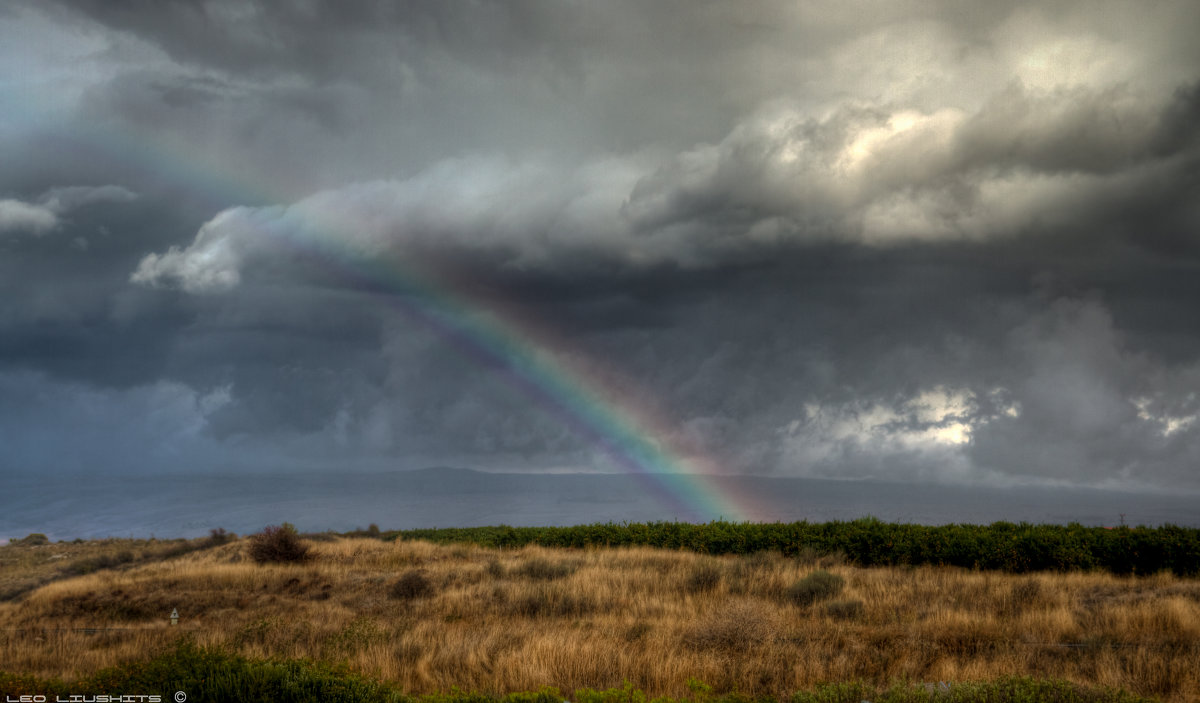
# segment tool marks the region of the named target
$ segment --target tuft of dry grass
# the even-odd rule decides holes
[[[683,643],[696,649],[720,652],[746,652],[758,647],[772,644],[778,637],[780,629],[776,611],[759,600],[741,599],[730,602],[722,608],[710,611],[686,628],[681,635]]]
[[[722,583],[723,571],[718,564],[708,560],[692,566],[686,579],[683,584],[685,593],[701,593],[716,590]]]
[[[809,574],[789,587],[786,592],[787,598],[798,606],[805,606],[834,597],[841,593],[845,584],[845,579],[839,575],[831,573],[825,570],[817,570]]]
[[[557,560],[553,561],[545,558],[538,557],[524,561],[510,573],[532,579],[549,581],[568,577],[578,569],[578,563],[573,560]]]
[[[392,586],[390,593],[391,597],[401,600],[410,600],[430,595],[435,589],[423,570],[414,569],[405,572]]]
[[[300,657],[346,663],[359,672],[394,682],[413,694],[461,688],[496,693],[556,686],[562,690],[619,687],[627,681],[651,695],[686,696],[689,677],[706,682],[717,690],[780,696],[825,681],[953,681],[1023,674],[1119,687],[1172,703],[1200,699],[1200,581],[1164,575],[1136,578],[1097,573],[1006,574],[937,567],[868,569],[773,554],[715,557],[646,548],[555,550],[538,547],[502,550],[356,538],[311,543],[309,561],[297,564],[254,564],[244,539],[160,561],[135,560],[122,566],[46,583],[17,601],[0,603],[0,659],[9,672],[72,678],[153,652],[185,634],[202,646],[217,646],[252,657]],[[787,597],[790,591],[820,567],[842,585],[804,606]],[[0,563],[14,565],[4,578],[18,580],[40,572],[44,561],[8,552],[0,546]],[[399,584],[418,577],[428,585],[420,597],[394,597]],[[147,546],[126,541],[110,548],[140,554]],[[167,624],[172,607],[182,616],[178,627]]]

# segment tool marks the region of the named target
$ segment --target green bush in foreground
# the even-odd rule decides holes
[[[837,620],[853,620],[858,618],[862,613],[864,606],[863,602],[859,600],[840,600],[831,602],[824,606],[823,611],[827,616]]]
[[[1116,703],[1153,703],[1154,700],[1119,691],[1085,688],[1063,681],[1010,678],[991,682],[952,684],[948,690],[932,690],[921,685],[897,684],[883,691],[860,682],[819,686],[815,690],[797,692],[784,701],[736,693],[715,693],[700,681],[688,681],[692,695],[679,699],[650,697],[628,684],[623,688],[603,690],[581,689],[565,699],[555,688],[497,696],[454,690],[443,694],[408,696],[390,685],[354,674],[345,668],[301,660],[275,661],[253,660],[185,643],[155,658],[126,664],[71,684],[0,672],[0,696],[44,695],[51,700],[73,694],[138,695],[161,695],[163,701],[171,701],[176,691],[183,691],[191,701],[235,700],[248,702],[297,703],[388,703],[560,703],[568,699],[576,703],[861,703]]]

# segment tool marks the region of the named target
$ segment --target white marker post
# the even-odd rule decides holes
[[[173,626],[178,624],[178,620],[179,616],[178,617],[177,609],[173,608],[170,617],[170,624]]]

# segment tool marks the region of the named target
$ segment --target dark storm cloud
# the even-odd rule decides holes
[[[60,4],[110,27],[149,40],[179,62],[209,66],[236,73],[299,74],[320,82],[344,79],[363,80],[362,67],[371,67],[373,74],[365,78],[388,81],[402,77],[391,69],[406,60],[428,61],[422,50],[436,43],[497,71],[509,68],[523,55],[536,55],[552,42],[563,52],[570,44],[547,30],[556,23],[552,14],[572,24],[585,23],[587,18],[558,11],[558,6],[514,3],[491,5],[471,14],[450,5],[418,2],[384,3],[371,0],[337,3],[280,3],[164,2],[110,3],[85,1]]]
[[[1195,144],[1178,125],[1178,113],[1191,111],[1191,85],[1181,89],[1165,104],[1145,104],[1115,93],[1081,90],[1032,96],[1017,84],[989,99],[974,115],[948,109],[930,114],[882,107],[846,109],[821,121],[788,108],[740,126],[721,142],[687,151],[637,182],[622,210],[642,234],[684,227],[729,239],[732,247],[810,238],[863,240],[872,244],[933,239],[986,239],[1024,235],[1051,237],[1100,223],[1106,217],[1166,193],[1165,217],[1188,210],[1198,154],[1194,147],[1164,152],[1160,143]]]
[[[867,17],[837,3],[744,2],[735,8],[718,3],[609,3],[601,7],[569,7],[557,2],[511,2],[470,9],[438,3],[108,3],[83,1],[36,5],[54,18],[110,45],[96,54],[106,73],[88,85],[87,113],[153,135],[165,129],[174,145],[213,153],[213,164],[272,184],[289,199],[354,180],[412,172],[449,156],[539,151],[586,158],[598,151],[622,153],[645,148],[683,149],[698,142],[713,142],[765,102],[791,99],[816,116],[853,106],[933,112],[947,105],[970,111],[1017,78],[1032,90],[1054,89],[1060,77],[1091,89],[1123,84],[1158,93],[1189,79],[1180,69],[1200,56],[1180,28],[1193,18],[1186,3],[1164,4],[1142,14],[1121,3],[1058,5],[1051,12],[1009,2],[968,9],[956,3],[892,3]]]
[[[660,438],[678,452],[711,455],[731,471],[974,482],[1041,481],[1200,489],[1200,323],[1196,323],[1200,79],[1195,4],[1057,3],[887,3],[868,15],[841,3],[499,3],[476,8],[444,3],[76,2],[25,4],[14,15],[54,42],[89,45],[38,59],[56,90],[20,87],[49,104],[51,129],[23,117],[0,122],[0,140],[20,146],[20,157],[0,164],[0,249],[8,304],[1,309],[0,378],[8,393],[0,417],[17,468],[79,465],[91,451],[105,466],[157,471],[182,451],[179,467],[457,463],[485,468],[613,469],[610,459],[573,426],[569,411],[505,379],[512,349],[483,354],[437,330],[423,286],[463,296],[470,313],[535,321],[529,354],[560,362],[617,411],[650,407],[663,419]],[[140,197],[57,210],[87,200],[79,184],[119,184]]]
[[[903,246],[917,241],[1064,240],[1085,231],[1093,247],[1098,236],[1118,235],[1153,246],[1168,232],[1192,220],[1196,150],[1162,151],[1162,142],[1192,143],[1180,134],[1177,114],[1191,110],[1191,86],[1179,90],[1163,104],[1141,104],[1122,94],[1079,90],[1036,95],[1011,85],[972,114],[947,109],[931,113],[883,107],[847,108],[820,120],[795,107],[781,107],[747,118],[718,143],[698,145],[674,156],[654,157],[638,153],[570,165],[543,159],[525,161],[485,158],[446,160],[406,180],[371,181],[319,193],[287,207],[230,210],[207,223],[191,246],[146,257],[132,279],[143,284],[175,283],[190,291],[226,289],[237,284],[248,260],[252,269],[275,255],[267,230],[282,238],[299,237],[366,256],[398,255],[481,256],[497,265],[522,269],[672,266],[700,268],[766,260],[791,247],[845,240],[875,246]],[[1137,211],[1140,228],[1114,220]]]
[[[198,434],[204,429],[204,414],[225,401],[220,389],[204,396],[181,384],[164,381],[123,390],[109,389],[47,378],[39,374],[7,371],[0,374],[0,433],[5,447],[5,468],[8,475],[27,473],[46,477],[64,474],[96,474],[154,471],[211,470],[214,461],[229,460]]]

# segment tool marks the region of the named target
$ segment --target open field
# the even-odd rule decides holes
[[[626,681],[650,695],[688,696],[688,679],[701,680],[718,691],[782,697],[822,682],[965,681],[1024,675],[1119,688],[1171,702],[1200,699],[1200,582],[1163,573],[1142,578],[1090,572],[1011,574],[946,567],[855,567],[830,556],[766,553],[720,557],[642,547],[572,550],[531,546],[513,550],[362,538],[342,538],[312,543],[313,558],[300,565],[259,565],[249,558],[246,539],[184,552],[157,561],[143,556],[156,545],[128,545],[135,558],[89,574],[65,575],[0,605],[0,661],[7,672],[70,680],[167,649],[183,634],[199,645],[254,658],[301,658],[338,663],[412,693],[432,693],[457,688],[498,694],[554,686],[563,690],[621,687]],[[1,547],[5,580],[25,584],[22,574],[50,563],[92,558],[77,544]],[[166,622],[172,607],[181,615],[178,627]],[[826,581],[810,579],[814,571],[829,572]]]

